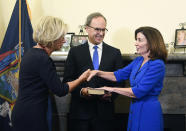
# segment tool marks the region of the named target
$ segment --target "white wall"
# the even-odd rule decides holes
[[[63,19],[69,26],[69,32],[79,33],[78,25],[83,25],[88,14],[99,11],[107,18],[108,23],[107,27],[109,31],[106,36],[104,41],[111,45],[115,47],[120,48],[122,53],[135,53],[134,40],[134,33],[135,29],[141,26],[152,26],[160,30],[163,36],[166,43],[174,42],[175,36],[175,29],[180,28],[178,23],[186,22],[186,0],[28,0],[29,5],[32,13],[32,24],[34,25],[39,18],[43,15],[50,15],[57,16]],[[8,25],[11,14],[16,0],[0,0],[0,44],[1,44]]]

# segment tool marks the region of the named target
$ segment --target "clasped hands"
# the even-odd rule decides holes
[[[92,78],[98,74],[99,70],[91,70],[89,69],[82,74],[85,74],[85,76],[84,80],[90,81]],[[112,92],[112,88],[108,87],[102,87],[100,88],[95,88],[99,90],[99,89],[103,89],[109,92],[107,92],[107,93],[102,96],[102,99],[106,100],[110,100],[108,101],[112,100],[110,99],[112,95],[111,92]],[[81,93],[82,96],[88,96],[86,97],[90,96],[89,97],[92,95],[88,94],[88,88],[90,87],[85,87],[87,88],[82,88]]]
[[[93,70],[87,69],[86,71],[79,76],[79,79],[82,81],[90,81],[95,75],[96,77],[96,74],[100,71],[98,70]]]
[[[87,69],[84,73],[83,72],[79,78],[81,81],[89,81],[95,76],[96,76],[99,71],[100,70],[93,70]]]

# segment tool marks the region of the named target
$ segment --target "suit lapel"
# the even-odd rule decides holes
[[[83,45],[85,45],[83,49],[83,51],[84,51],[86,55],[83,57],[85,57],[85,61],[87,61],[88,66],[89,64],[90,69],[94,70],[92,69],[94,69],[92,61],[90,54],[88,42],[87,42]]]
[[[103,41],[102,53],[101,62],[100,60],[99,70],[103,70],[104,66],[104,63],[107,63],[105,62],[107,59],[107,52],[108,54],[107,50],[108,51],[106,46],[104,42]]]

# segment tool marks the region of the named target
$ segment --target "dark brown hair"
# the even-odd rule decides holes
[[[147,27],[147,26],[145,27],[141,27],[135,30],[135,39],[137,39],[137,35],[138,33],[142,33],[146,38],[148,43],[148,48],[149,46],[150,53],[149,57],[153,60],[158,59],[162,59],[165,63],[167,59],[167,51],[165,45],[164,40],[159,30],[156,29],[152,27]]]

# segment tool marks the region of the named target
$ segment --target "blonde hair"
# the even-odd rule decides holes
[[[40,44],[41,46],[46,47],[51,47],[54,41],[60,39],[58,38],[64,37],[64,36],[67,32],[67,25],[59,18],[51,16],[44,16],[46,17],[42,17],[39,22],[36,26],[33,33],[33,37],[34,41]]]

